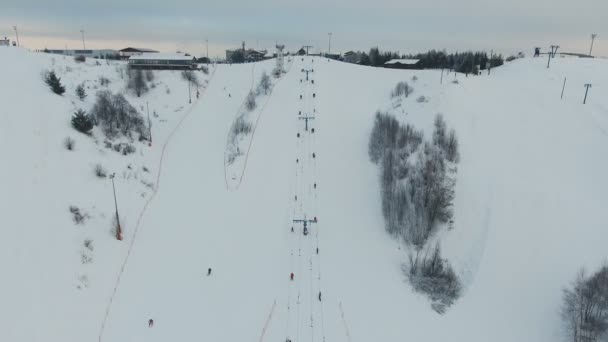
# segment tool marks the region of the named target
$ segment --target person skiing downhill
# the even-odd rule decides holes
[[[153,319],[149,319],[148,324],[149,324],[149,328],[153,327],[154,323]]]
[[[293,271],[290,275],[290,278],[293,282],[294,278],[294,275]]]
[[[210,276],[212,271],[211,267],[210,269],[209,267],[208,270],[207,276]]]

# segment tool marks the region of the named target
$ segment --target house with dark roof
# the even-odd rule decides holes
[[[149,69],[154,70],[177,69],[196,69],[196,58],[185,54],[173,53],[142,53],[142,54],[130,56],[128,60],[128,66],[133,69]]]
[[[140,48],[129,47],[119,50],[119,52],[120,58],[127,59],[132,56],[136,55],[140,55],[144,53],[156,53],[160,52],[155,50],[144,48]]]
[[[403,69],[423,69],[422,65],[420,65],[420,60],[416,59],[393,59],[383,64],[385,65],[382,66],[386,68]]]

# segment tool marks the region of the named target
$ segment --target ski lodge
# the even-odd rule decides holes
[[[423,67],[419,64],[420,60],[416,59],[392,59],[384,64],[383,67],[387,68],[402,69],[423,69]]]
[[[133,55],[129,57],[128,62],[129,67],[135,69],[147,69],[158,70],[171,69],[175,70],[180,69],[196,69],[196,58],[185,54],[175,53],[143,53],[138,55]]]
[[[118,51],[121,58],[126,59],[127,59],[132,56],[136,55],[140,55],[144,53],[156,53],[160,52],[155,50],[144,48],[140,48],[128,47]]]

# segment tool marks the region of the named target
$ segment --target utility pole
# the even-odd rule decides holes
[[[585,84],[586,89],[585,94],[584,100],[583,104],[586,104],[586,101],[589,88],[593,87],[592,86],[592,84]]]
[[[331,53],[331,41],[332,33],[330,33],[332,32],[328,33],[329,38],[328,55],[332,54]]]
[[[188,84],[189,100],[189,104],[191,104],[191,82],[189,79]]]
[[[306,81],[310,80],[309,79],[309,73],[315,72],[314,71],[314,69],[302,69],[301,71],[306,73]]]
[[[18,29],[16,25],[14,25],[13,28],[16,34],[17,46],[19,47],[20,45],[18,33]]]
[[[493,52],[493,50],[491,50],[491,54],[489,62],[488,73],[488,75],[490,75],[492,66]]]
[[[82,36],[83,48],[84,51],[86,49],[85,44],[85,39],[84,34],[85,32],[82,28],[80,31]]]
[[[592,56],[592,52],[594,41],[597,36],[597,35],[598,34],[594,33],[592,34],[591,35],[591,45],[589,53],[589,56]]]
[[[117,206],[116,194],[114,180],[115,177],[115,173],[112,173],[109,178],[112,180],[113,191],[115,204],[115,209],[117,225],[116,236],[117,240],[122,241],[123,239],[122,235],[122,231],[119,219],[119,216]]]
[[[152,144],[152,137],[151,126],[151,122],[149,112],[149,105],[147,100],[146,104],[147,108],[147,113],[149,129],[149,144],[150,148]]]
[[[550,48],[551,48],[551,52],[549,53],[548,60],[547,68],[549,68],[550,64],[550,61],[552,57],[555,57],[555,55],[559,47],[558,45],[551,45]]]
[[[297,119],[305,120],[305,131],[308,131],[308,121],[311,120],[315,119],[315,117],[313,116],[309,116],[307,113],[306,116],[302,117],[300,117]]]
[[[206,41],[206,53],[207,61],[209,61],[209,56],[208,51],[209,53],[208,46],[208,39],[204,40]]]
[[[440,84],[442,84],[444,69],[443,67],[441,70],[441,77]]]

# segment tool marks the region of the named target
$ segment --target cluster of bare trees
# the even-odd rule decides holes
[[[90,116],[94,124],[100,126],[107,137],[112,138],[120,134],[130,137],[133,132],[137,132],[142,136],[146,134],[147,130],[143,119],[141,115],[126,99],[121,93],[113,94],[109,91],[105,90],[96,93],[96,101],[90,112]]]
[[[155,77],[153,71],[149,70],[144,71],[140,69],[127,69],[127,77],[128,75],[127,84],[127,89],[131,90],[139,97],[143,94],[147,92],[149,89],[148,83],[153,81]]]
[[[454,130],[447,134],[445,121],[441,115],[436,116],[432,142],[424,141],[422,132],[417,130],[408,124],[402,126],[394,117],[378,111],[369,144],[369,155],[373,163],[381,164],[382,206],[388,232],[402,238],[418,250],[422,249],[438,224],[448,222],[452,217],[452,207],[454,196],[454,175],[456,171],[455,164],[458,160],[458,145]]]
[[[230,131],[229,142],[227,148],[228,152],[226,161],[229,165],[233,163],[237,156],[241,155],[242,153],[239,147],[239,142],[242,137],[252,132],[252,124],[247,119],[248,114],[254,111],[258,107],[257,100],[258,96],[263,94],[267,96],[272,87],[272,82],[270,77],[265,71],[261,77],[260,81],[254,90],[251,90],[248,94],[244,102],[244,111],[239,114],[233,124]]]
[[[406,267],[408,276],[415,289],[428,294],[434,303],[433,307],[440,313],[457,298],[460,292],[460,286],[457,278],[446,260],[441,259],[439,245],[431,255],[424,250],[429,239],[441,224],[449,223],[453,216],[453,208],[456,165],[459,159],[457,138],[453,130],[448,132],[446,123],[441,115],[436,116],[432,141],[424,141],[423,133],[408,124],[402,125],[389,114],[377,112],[368,150],[371,161],[381,166],[382,209],[387,231],[414,248],[416,255]]]
[[[431,306],[437,313],[444,313],[447,308],[460,296],[461,290],[461,286],[456,274],[447,260],[442,258],[439,244],[437,243],[432,251],[428,250],[426,254],[422,256],[418,253],[414,256],[410,255],[409,264],[403,266],[403,271],[408,277],[413,288],[417,291],[428,295],[432,302]]]
[[[596,272],[588,276],[583,269],[579,272],[571,287],[564,290],[563,299],[562,310],[561,314],[567,330],[573,342],[584,342],[607,341],[608,335],[608,265],[604,265]]]

